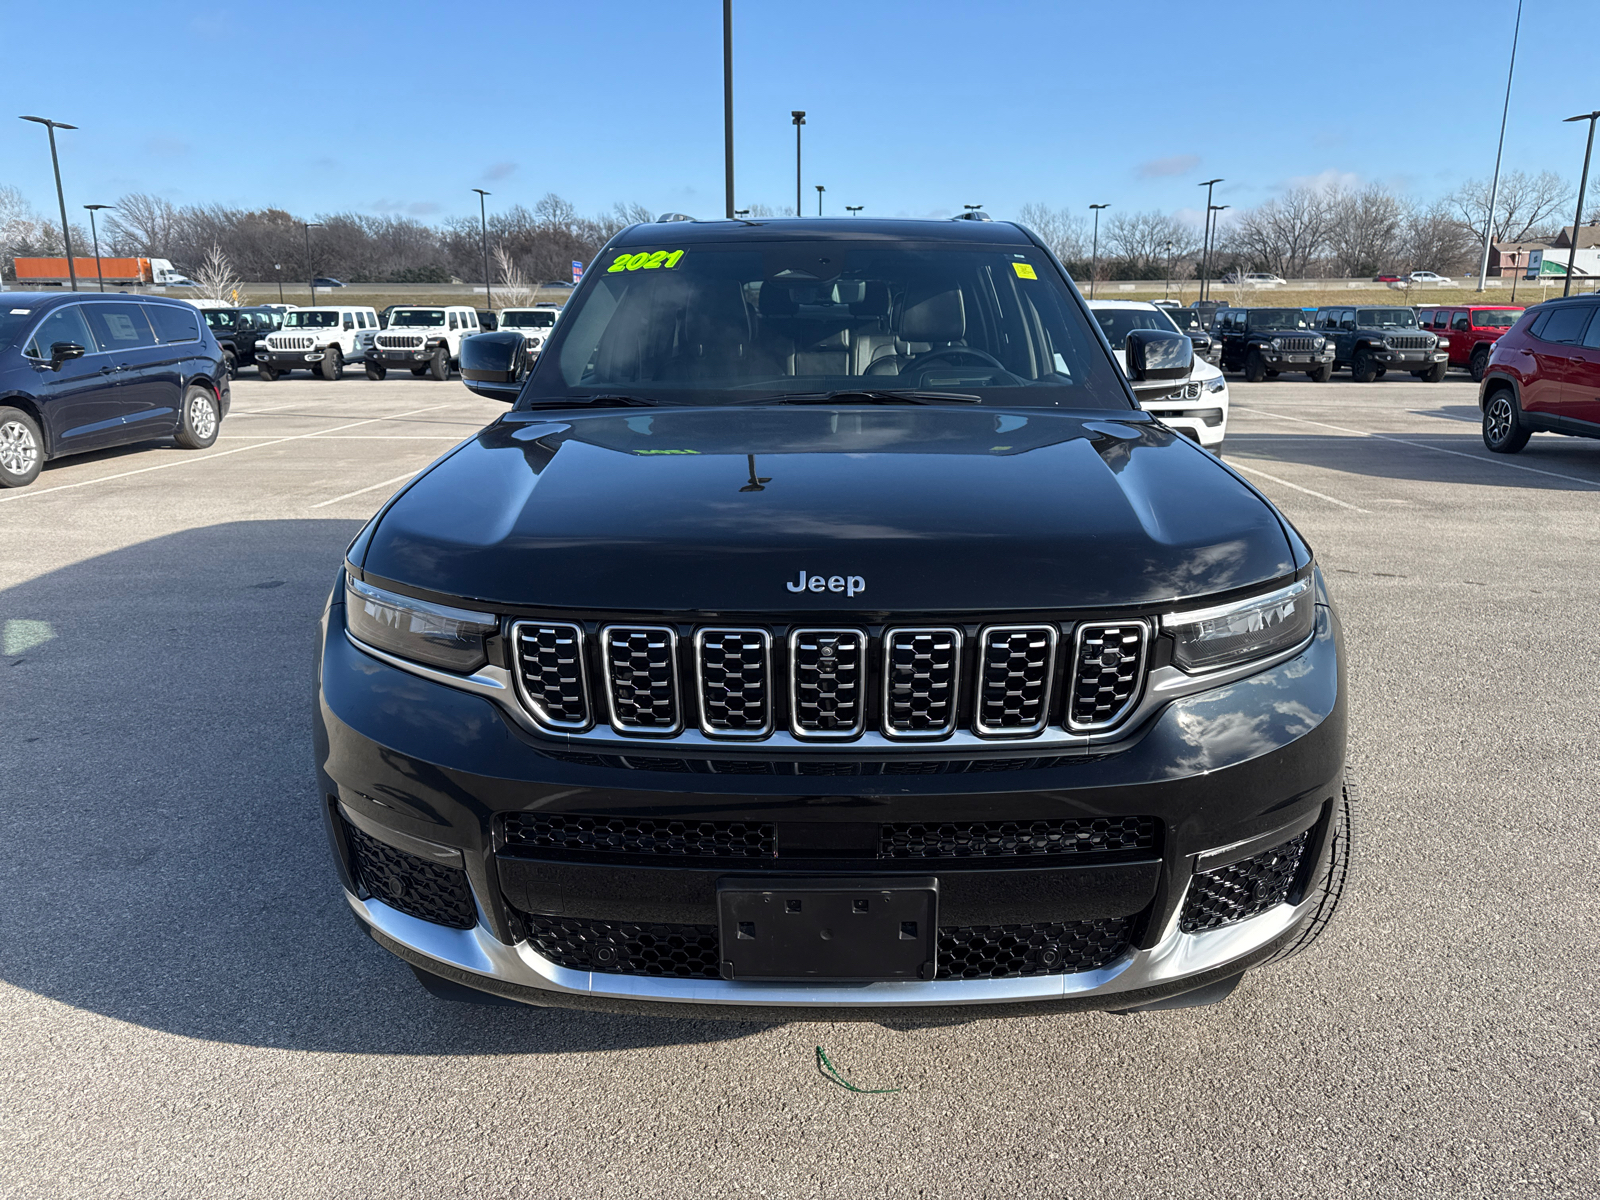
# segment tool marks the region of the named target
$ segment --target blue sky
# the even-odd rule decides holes
[[[1247,208],[1292,183],[1322,176],[1388,183],[1424,199],[1491,172],[1515,1],[1348,0],[1332,7],[1273,2],[1096,4],[861,0],[735,1],[735,117],[738,202],[793,203],[793,107],[807,110],[804,180],[808,213],[822,182],[828,212],[856,203],[873,215],[937,215],[977,202],[1003,217],[1030,200],[1084,211],[1092,201],[1127,209],[1194,207],[1198,180],[1223,175],[1218,202]],[[53,6],[3,0],[6,91],[15,114],[36,113],[81,126],[60,136],[69,207],[148,190],[180,202],[413,215],[429,221],[476,212],[475,186],[492,190],[491,205],[530,204],[552,190],[589,212],[620,201],[714,217],[722,214],[720,0],[512,4],[329,2],[207,5],[156,0],[140,6],[76,0],[67,29]],[[1560,118],[1600,106],[1600,85],[1561,50],[1600,32],[1596,0],[1527,0],[1507,143],[1506,168],[1555,169],[1576,183],[1584,129]],[[0,121],[0,183],[16,183],[42,213],[55,210],[44,130],[8,115]],[[63,32],[73,70],[60,69]]]

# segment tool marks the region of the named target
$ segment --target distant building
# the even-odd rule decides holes
[[[1553,249],[1553,242],[1547,239],[1531,239],[1518,242],[1496,243],[1492,245],[1489,258],[1488,275],[1494,277],[1526,274],[1532,251],[1539,250],[1548,253]]]

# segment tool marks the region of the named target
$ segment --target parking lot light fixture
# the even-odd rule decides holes
[[[818,216],[823,216],[823,193],[826,191],[824,185],[815,185],[818,196]]]
[[[1563,296],[1569,296],[1582,223],[1588,178],[1595,134],[1595,123],[1600,117],[1600,109],[1588,114],[1581,114],[1564,119],[1566,123],[1588,120],[1589,126],[1585,156],[1579,184],[1577,210],[1574,222],[1568,263],[1564,281]]]
[[[1170,292],[1172,269],[1172,255],[1174,243],[1170,240],[1165,243],[1165,247],[1167,254],[1167,267],[1166,278],[1164,288],[1164,299],[1170,298]]]
[[[735,219],[743,219],[749,217],[750,209],[735,209],[732,214]]]
[[[1518,0],[1502,114],[1502,119],[1487,214],[1485,222],[1477,292],[1485,292],[1489,255],[1493,240],[1493,231],[1505,137],[1518,43],[1520,35],[1520,21],[1523,7],[1522,0]]]
[[[1209,298],[1209,263],[1211,236],[1212,202],[1214,186],[1224,180],[1220,177],[1197,184],[1207,188],[1207,206],[1203,238],[1199,295],[1199,299],[1204,300]]]
[[[485,274],[486,296],[486,306],[489,312],[493,312],[492,299],[492,283],[490,275],[487,241],[486,208],[486,197],[491,193],[479,188],[474,188],[470,189],[480,195],[480,212],[482,247]]]
[[[1094,214],[1094,228],[1090,283],[1091,287],[1090,298],[1093,299],[1095,295],[1098,269],[1098,219],[1099,211],[1109,207],[1109,204],[1091,204],[1090,207]]]
[[[310,288],[311,304],[315,306],[315,273],[312,263],[310,248],[309,229],[313,227],[322,227],[322,223],[302,222],[304,230],[306,253],[306,262],[308,273],[308,284]]]
[[[845,206],[847,213],[848,212],[853,216],[860,213],[864,207],[863,205],[848,205]]]
[[[791,117],[796,130],[796,198],[795,215],[798,219],[802,214],[801,149],[801,127],[805,125],[806,112],[802,110],[792,110]]]
[[[47,128],[63,231],[64,244],[72,292],[78,291],[73,252],[59,166],[59,162],[54,134],[56,129],[75,130],[76,126],[37,116],[21,116],[20,119],[43,125]]]
[[[105,290],[95,217],[97,211],[113,208],[114,206],[102,204],[89,204],[83,206],[90,212],[91,222],[91,228],[95,257],[99,290],[102,294]]]

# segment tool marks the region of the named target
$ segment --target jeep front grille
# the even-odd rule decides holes
[[[420,335],[404,335],[381,333],[375,339],[376,345],[381,349],[405,350],[422,348],[424,342],[424,337]]]
[[[1149,627],[1141,621],[1084,624],[1077,629],[1068,723],[1073,730],[1087,731],[1111,727],[1129,710],[1137,699],[1142,680]]]
[[[698,630],[695,641],[700,695],[701,729],[708,734],[761,738],[772,731],[772,699],[769,686],[771,636],[763,629],[711,629]]]
[[[863,731],[865,710],[863,703],[865,635],[860,631],[847,629],[801,629],[790,634],[791,724],[796,736],[821,739],[855,737]]]
[[[675,631],[666,627],[610,626],[601,631],[602,645],[608,676],[608,694],[611,723],[618,732],[668,734],[680,731],[681,719],[677,670],[677,639]]]
[[[1281,349],[1286,352],[1305,353],[1315,349],[1315,339],[1311,337],[1300,336],[1298,337],[1286,337],[1281,339]]]
[[[980,636],[978,669],[980,673],[975,729],[984,734],[1036,734],[1047,723],[1055,654],[1056,630],[1049,626],[998,626],[985,629]]]
[[[955,729],[961,650],[961,631],[954,628],[893,629],[885,636],[883,656],[886,681],[884,705],[884,733],[890,736],[923,738],[944,737]]]
[[[523,701],[540,723],[556,729],[585,729],[591,724],[583,657],[582,629],[576,625],[520,622],[513,626],[512,635],[517,651],[517,680],[521,686]]]
[[[1390,335],[1385,339],[1390,349],[1407,350],[1428,350],[1433,348],[1433,338],[1429,335]]]
[[[314,347],[314,338],[309,336],[293,335],[282,335],[274,334],[267,338],[268,347],[272,350],[281,351],[311,351]]]

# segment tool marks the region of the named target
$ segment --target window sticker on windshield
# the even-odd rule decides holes
[[[1036,280],[1037,276],[1034,267],[1030,264],[1023,262],[1013,262],[1012,265],[1017,277],[1030,280]]]
[[[622,253],[618,255],[607,269],[608,274],[626,271],[669,269],[676,267],[686,251],[682,249],[672,251],[660,250],[654,252]]]

